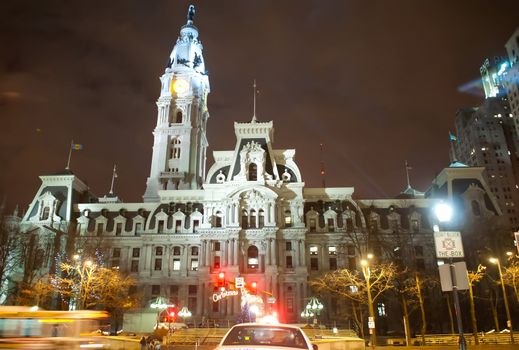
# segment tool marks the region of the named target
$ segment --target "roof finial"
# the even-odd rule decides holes
[[[253,117],[251,122],[255,123],[257,121],[256,114],[256,99],[258,91],[256,88],[256,81],[254,78],[253,88],[254,102],[253,113]]]
[[[187,23],[192,25],[195,14],[195,6],[191,4],[190,6],[189,4],[187,18],[188,22]]]

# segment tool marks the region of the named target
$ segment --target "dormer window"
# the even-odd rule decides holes
[[[183,116],[181,111],[177,111],[176,116],[175,123],[182,123],[182,118]]]
[[[248,180],[251,181],[257,181],[258,176],[257,171],[257,167],[256,163],[252,163],[249,165],[248,172],[249,177]]]
[[[41,217],[41,220],[48,220],[50,212],[50,208],[49,206],[45,206],[43,209]]]

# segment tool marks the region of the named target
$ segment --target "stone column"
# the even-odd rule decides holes
[[[239,249],[239,239],[235,239],[234,244],[234,265],[238,265],[239,263],[239,259],[238,255]]]
[[[209,267],[212,265],[211,258],[211,242],[212,241],[208,240],[206,242],[206,266],[210,266]]]
[[[270,250],[271,256],[271,264],[273,265],[277,265],[277,261],[276,256],[277,258],[276,249],[277,251],[276,239],[274,238],[273,237],[270,241],[270,246],[271,246]]]

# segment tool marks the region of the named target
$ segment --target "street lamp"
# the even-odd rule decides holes
[[[172,304],[168,304],[168,300],[163,297],[158,296],[149,306],[153,309],[157,309],[157,324],[155,328],[158,329],[160,321],[160,316],[161,312],[169,307],[173,307],[176,305]]]
[[[368,254],[367,257],[369,259],[361,259],[361,265],[364,278],[365,278],[367,295],[368,299],[368,305],[369,317],[371,321],[369,324],[369,327],[371,339],[371,343],[372,347],[376,347],[376,330],[374,320],[375,322],[375,316],[373,304],[373,300],[371,292],[371,271],[369,265],[369,260],[373,259],[373,254]]]
[[[507,319],[507,327],[509,328],[510,332],[511,343],[514,344],[514,340],[513,331],[512,321],[509,308],[507,296],[505,286],[503,279],[501,267],[500,260],[496,258],[491,258],[488,260],[492,263],[497,264],[500,280],[501,285],[502,289],[503,297]]]
[[[456,273],[455,266],[453,263],[452,258],[449,258],[449,267],[452,284],[453,300],[454,304],[458,330],[459,336],[459,350],[466,350],[467,346],[464,336],[463,329],[460,306],[458,292],[458,288],[456,278]],[[452,216],[452,208],[449,204],[445,203],[438,203],[434,208],[434,212],[437,218],[440,223],[445,223],[450,221]],[[439,228],[440,227],[436,226],[435,232],[439,232]]]
[[[189,308],[185,306],[179,311],[178,316],[182,317],[182,318],[185,324],[185,319],[191,317],[192,315],[191,311],[188,309]]]
[[[305,308],[301,313],[301,317],[306,319],[307,321],[307,325],[308,323],[308,319],[312,317],[314,317],[314,313],[313,313],[307,309]]]
[[[304,310],[314,314],[315,317],[315,315],[319,316],[321,311],[324,307],[324,305],[315,297],[311,297]],[[314,322],[312,323],[316,324],[318,319],[314,318]]]

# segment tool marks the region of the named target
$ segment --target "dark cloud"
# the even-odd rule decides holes
[[[209,99],[208,139],[212,150],[229,149],[234,146],[233,122],[250,120],[252,113],[252,80],[256,78],[259,86],[258,118],[275,122],[275,148],[296,148],[296,158],[308,186],[320,186],[320,142],[325,143],[326,183],[330,186],[355,186],[358,195],[373,197],[393,196],[405,187],[404,159],[413,164],[412,183],[424,191],[432,178],[448,161],[448,130],[453,128],[453,119],[457,108],[479,104],[481,96],[457,92],[459,87],[477,78],[480,64],[487,57],[504,54],[504,43],[519,24],[515,15],[519,9],[518,1],[501,1],[491,6],[485,1],[407,1],[375,2],[351,1],[198,1],[195,22],[199,29],[212,90]],[[100,196],[108,191],[113,163],[117,163],[119,176],[115,190],[127,201],[140,201],[150,165],[160,76],[186,15],[188,1],[91,1],[87,2],[10,0],[3,2],[0,14],[0,118],[0,193],[6,193],[10,203],[28,204],[39,185],[38,175],[52,173],[65,167],[69,144],[72,139],[85,145],[85,150],[73,154],[72,168]]]

